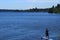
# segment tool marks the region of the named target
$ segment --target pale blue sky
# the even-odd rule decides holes
[[[53,5],[59,4],[60,2],[60,0],[0,0],[0,9],[25,9],[37,7],[38,8],[47,8],[52,6]]]

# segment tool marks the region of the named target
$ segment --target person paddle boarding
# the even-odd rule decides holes
[[[50,39],[49,38],[49,32],[47,28],[46,29],[45,34],[46,36],[46,40]]]

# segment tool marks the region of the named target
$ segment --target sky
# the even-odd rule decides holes
[[[24,9],[35,8],[35,7],[40,8],[48,8],[54,6],[52,5],[56,5],[60,3],[60,0],[0,0],[0,9]]]

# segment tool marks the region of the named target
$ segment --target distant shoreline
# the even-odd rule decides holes
[[[33,8],[31,9],[21,10],[17,10],[5,9],[0,9],[0,12],[48,12],[48,8],[44,9]]]
[[[47,8],[43,9],[35,8],[23,10],[18,10],[6,9],[0,9],[0,12],[43,12],[54,13],[60,13],[60,4],[56,4],[58,5],[54,7],[53,5],[51,8]]]

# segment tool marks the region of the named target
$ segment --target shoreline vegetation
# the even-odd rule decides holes
[[[48,12],[51,13],[60,13],[60,4],[57,4],[57,6],[53,6],[50,8],[49,8]]]
[[[43,12],[54,13],[60,13],[60,4],[57,4],[57,6],[52,6],[51,8],[47,8],[43,9],[35,8],[23,10],[18,10],[6,9],[0,9],[0,12]]]
[[[22,10],[18,10],[8,9],[0,9],[0,12],[48,12],[48,8],[43,9],[33,8],[31,9]]]

